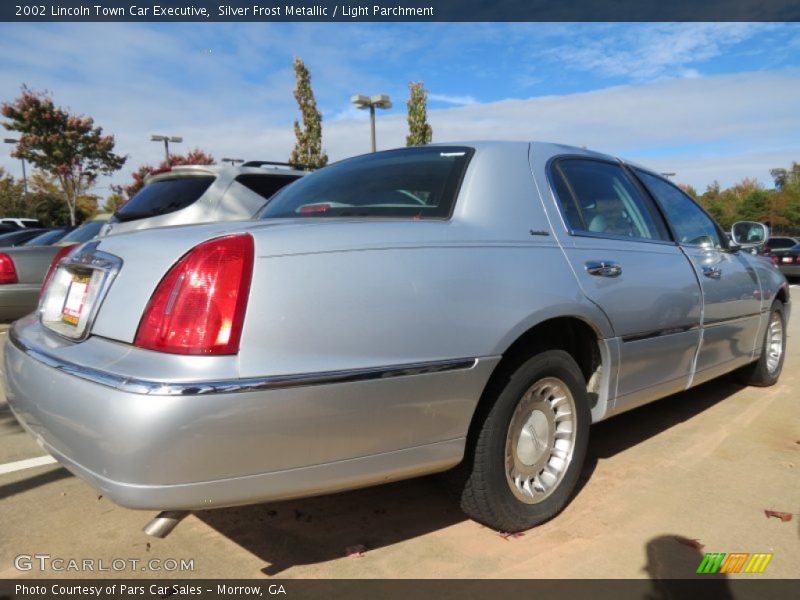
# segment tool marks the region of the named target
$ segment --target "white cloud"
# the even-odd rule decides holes
[[[430,101],[439,102],[455,105],[469,105],[477,103],[477,100],[472,96],[429,93],[428,97]]]
[[[565,43],[559,44],[545,52],[548,59],[559,62],[570,69],[615,77],[624,77],[636,80],[650,80],[663,77],[682,76],[697,76],[697,69],[688,67],[718,56],[734,45],[758,35],[763,35],[781,25],[765,23],[659,23],[632,27],[615,26],[607,35],[598,36],[596,27],[592,24],[575,24],[572,39]]]

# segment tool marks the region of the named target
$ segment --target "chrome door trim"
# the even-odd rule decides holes
[[[238,393],[283,389],[295,387],[348,383],[407,376],[412,376],[475,368],[478,358],[461,358],[344,370],[210,381],[163,382],[129,377],[73,363],[26,344],[12,326],[8,336],[10,343],[33,359],[60,371],[94,383],[129,393],[172,396]]]

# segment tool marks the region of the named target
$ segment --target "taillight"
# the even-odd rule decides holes
[[[8,284],[17,283],[18,279],[14,263],[10,255],[4,253],[0,253],[0,284]]]
[[[62,258],[75,248],[75,243],[61,247],[52,260],[50,265],[47,271],[40,290],[40,297],[43,295],[59,264]]]
[[[777,255],[773,255],[770,257],[773,263],[773,264],[778,265],[780,261],[780,257],[776,256]]]
[[[171,268],[158,285],[146,308],[136,334],[134,345],[151,350],[180,354],[211,354],[216,355],[237,354],[252,275],[254,248],[252,236],[245,234],[238,234],[209,240],[197,246],[187,253]]]

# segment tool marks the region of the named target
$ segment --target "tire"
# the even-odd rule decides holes
[[[498,531],[514,532],[530,528],[552,518],[564,508],[574,492],[585,457],[591,420],[585,381],[579,367],[569,354],[560,350],[548,350],[533,356],[496,384],[495,390],[486,390],[495,400],[473,437],[474,443],[464,467],[466,479],[460,494],[461,508],[469,517]]]
[[[770,318],[764,336],[762,351],[758,360],[742,368],[739,372],[740,381],[746,385],[765,387],[774,385],[779,379],[784,362],[786,346],[786,321],[784,305],[780,300],[775,300],[770,310]]]

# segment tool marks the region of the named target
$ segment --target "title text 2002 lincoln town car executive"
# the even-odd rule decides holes
[[[754,222],[735,225],[731,244],[716,223],[681,190],[651,171],[590,151],[558,145],[497,142],[408,148],[352,158],[313,173],[278,192],[255,220],[136,232],[87,243],[63,259],[47,281],[38,312],[14,324],[5,353],[7,396],[15,414],[48,452],[107,496],[128,507],[155,509],[198,509],[320,494],[460,467],[462,508],[474,519],[506,532],[530,527],[558,513],[573,492],[586,451],[590,424],[735,370],[750,384],[771,385],[781,373],[790,303],[785,279],[768,260],[739,251],[739,245],[765,239],[765,227]]]

